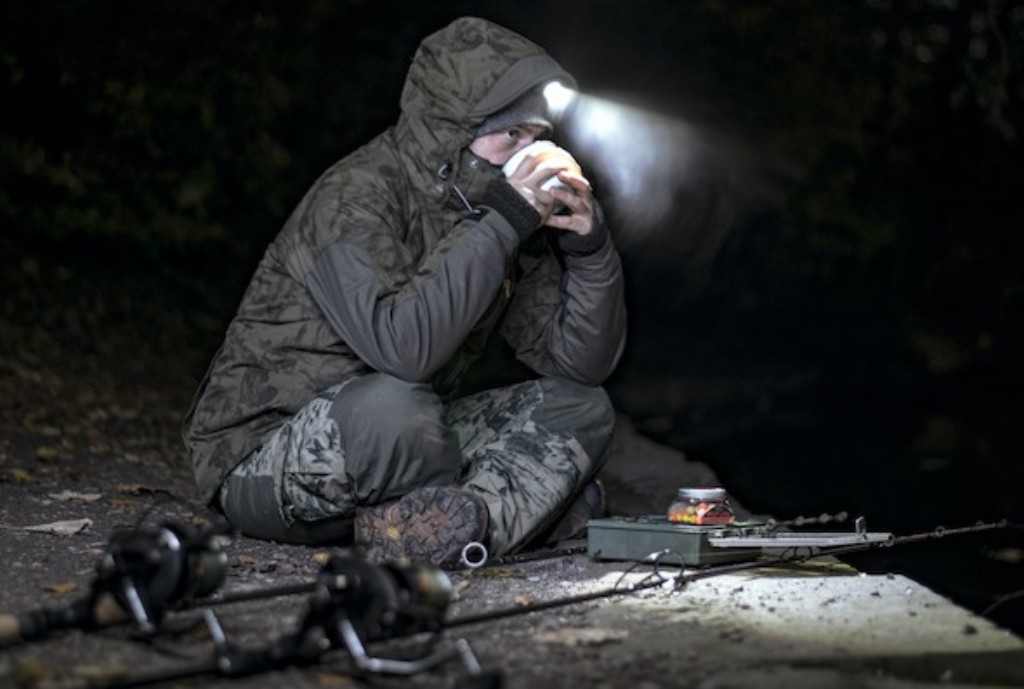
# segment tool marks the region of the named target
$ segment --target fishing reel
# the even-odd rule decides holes
[[[303,627],[317,627],[325,634],[332,648],[345,648],[357,666],[364,671],[403,675],[418,674],[457,657],[470,675],[459,686],[465,688],[476,687],[498,688],[502,683],[501,673],[484,672],[467,641],[459,638],[450,646],[416,660],[399,660],[369,656],[364,647],[367,643],[425,632],[438,632],[444,627],[444,617],[452,598],[452,586],[449,578],[442,570],[425,564],[373,563],[361,558],[336,555],[330,558],[321,573]]]
[[[153,632],[168,608],[173,604],[190,601],[211,594],[223,581],[227,564],[226,554],[220,550],[216,537],[224,534],[224,529],[214,527],[196,528],[167,523],[156,526],[114,532],[106,551],[96,566],[97,575],[92,588],[94,598],[105,593],[110,593],[145,633]]]
[[[444,618],[452,598],[452,583],[442,570],[424,564],[374,563],[362,558],[338,553],[330,557],[319,573],[308,600],[307,609],[297,630],[281,639],[273,647],[256,652],[232,653],[215,614],[208,612],[206,622],[215,645],[214,665],[221,674],[238,677],[288,666],[300,666],[317,662],[326,650],[345,650],[359,669],[365,672],[409,676],[432,669],[450,660],[459,659],[470,676],[460,684],[460,689],[501,687],[501,674],[484,672],[467,641],[460,639],[421,658],[410,660],[386,658],[370,655],[365,647],[371,643],[423,633],[438,633],[444,628]]]
[[[224,529],[215,527],[195,528],[170,523],[115,532],[96,566],[96,574],[88,595],[61,609],[40,609],[15,615],[0,615],[0,645],[43,639],[56,631],[67,629],[92,630],[131,620],[145,633],[153,633],[170,606],[211,594],[224,579],[227,557],[220,549],[216,537],[224,533]]]
[[[373,563],[361,558],[332,555],[322,569],[312,596],[308,616],[327,629],[337,630],[337,617],[343,616],[365,642],[376,641],[423,632],[436,631],[441,628],[452,596],[452,586],[448,577],[442,570],[423,564]],[[339,639],[331,638],[332,643],[338,644]]]

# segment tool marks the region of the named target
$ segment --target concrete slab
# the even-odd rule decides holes
[[[837,561],[825,560],[784,568],[766,568],[694,581],[677,591],[671,586],[605,599],[590,606],[584,613],[565,613],[558,625],[539,623],[523,640],[536,645],[535,657],[544,658],[555,647],[596,650],[594,664],[613,674],[587,678],[593,687],[648,686],[834,688],[865,687],[906,688],[937,685],[970,687],[1024,686],[1024,641],[902,575],[865,575]],[[594,578],[565,578],[563,595],[582,595],[642,581],[646,574],[623,575],[623,568],[608,563],[582,565]],[[509,675],[508,688],[535,689],[541,677],[524,669]],[[529,585],[518,593],[506,584],[506,595],[531,596]],[[543,589],[556,588],[549,580]]]
[[[947,653],[982,653],[1024,649],[1021,640],[905,577],[897,575],[882,576],[861,574],[840,563],[809,563],[796,568],[758,570],[691,582],[680,592],[660,596],[623,598],[615,607],[633,609],[649,618],[647,628],[641,627],[631,635],[630,642],[651,648],[675,646],[682,630],[700,628],[690,639],[699,647],[741,658],[837,657]],[[622,612],[606,606],[596,615],[595,624],[600,625],[602,615],[618,616]],[[613,585],[617,573],[601,577],[599,584]],[[743,638],[743,644],[720,644],[721,638]]]

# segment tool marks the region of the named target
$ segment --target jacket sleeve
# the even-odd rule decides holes
[[[582,255],[569,253],[560,261],[549,247],[540,252],[524,251],[519,262],[523,272],[500,331],[514,349],[519,359],[539,374],[563,377],[589,385],[599,385],[612,373],[622,355],[626,338],[626,310],[624,300],[624,282],[620,259],[609,236],[595,251]]]
[[[331,325],[353,351],[372,368],[407,381],[424,382],[449,359],[494,298],[506,274],[506,267],[519,242],[518,233],[500,214],[483,210],[467,216],[420,261],[412,265],[408,250],[394,236],[372,232],[373,242],[341,239],[327,246],[317,257],[306,279],[307,288]],[[346,236],[360,236],[357,231]]]

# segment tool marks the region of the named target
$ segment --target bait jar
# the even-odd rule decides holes
[[[712,525],[733,524],[736,519],[724,488],[680,488],[675,499],[668,508],[668,519],[672,522],[696,525]]]

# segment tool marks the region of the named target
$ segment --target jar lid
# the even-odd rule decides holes
[[[681,498],[705,501],[721,501],[725,500],[727,496],[724,488],[678,488],[678,496]]]

